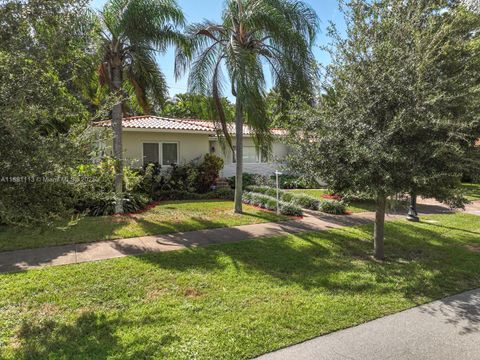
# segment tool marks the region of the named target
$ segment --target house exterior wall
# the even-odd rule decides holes
[[[248,173],[252,173],[269,176],[274,174],[275,170],[279,169],[284,159],[288,153],[288,146],[280,141],[281,139],[274,140],[268,162],[244,162],[244,172]],[[215,149],[214,153],[224,159],[224,167],[220,174],[221,177],[230,177],[235,175],[235,171],[236,165],[233,161],[232,150],[227,148],[225,152],[222,150],[221,146],[217,140],[212,140],[210,147]],[[248,137],[244,137],[244,146],[254,147],[255,145],[252,138]],[[232,138],[233,144],[235,144],[235,138]]]
[[[128,165],[138,168],[143,166],[143,143],[168,142],[178,142],[179,163],[182,164],[195,160],[200,159],[207,153],[212,153],[224,159],[224,167],[220,174],[221,177],[230,177],[235,175],[235,168],[236,164],[233,161],[232,151],[228,148],[224,153],[218,140],[214,137],[208,134],[171,132],[148,130],[137,131],[133,130],[123,130],[123,145],[125,158]],[[269,176],[273,174],[275,170],[280,168],[280,164],[288,152],[288,147],[279,140],[273,142],[269,162],[244,162],[244,172],[260,174]],[[254,147],[254,143],[251,137],[244,137],[244,146]],[[235,138],[232,139],[235,144]]]
[[[204,134],[152,131],[135,131],[123,130],[123,145],[126,162],[133,167],[139,167],[143,166],[143,143],[156,142],[178,142],[179,163],[183,164],[202,157],[209,152],[209,134]]]

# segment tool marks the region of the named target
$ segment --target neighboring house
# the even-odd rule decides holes
[[[229,177],[235,175],[235,161],[231,149],[227,148],[224,152],[216,134],[214,124],[210,121],[190,119],[178,119],[153,116],[136,116],[123,118],[123,145],[126,162],[133,167],[141,167],[146,164],[159,162],[163,167],[173,164],[182,164],[200,159],[207,153],[212,153],[224,159],[224,167],[220,174],[221,177]],[[288,152],[288,148],[284,141],[287,132],[282,129],[272,129],[274,140],[270,152],[266,154],[259,154],[256,150],[249,126],[244,126],[244,172],[266,175],[272,175],[279,167]],[[97,126],[110,127],[110,121],[101,121]],[[236,137],[231,137],[234,144]]]

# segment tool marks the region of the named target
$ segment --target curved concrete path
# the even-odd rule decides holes
[[[385,317],[354,327],[332,333],[274,352],[260,356],[257,360],[348,360],[385,360],[389,359],[402,360],[480,360],[480,289],[476,289]]]
[[[185,248],[247,240],[260,237],[275,236],[308,231],[319,231],[348,226],[360,225],[372,222],[375,214],[370,212],[354,214],[349,216],[341,215],[331,215],[312,212],[308,212],[301,220],[293,220],[274,223],[265,223],[239,226],[227,228],[219,228],[154,236],[145,236],[132,238],[77,244],[30,249],[0,252],[0,273],[25,270],[39,267],[61,265],[101,260],[153,252],[171,251]]]
[[[39,267],[61,265],[101,260],[154,252],[172,251],[184,248],[247,240],[260,237],[268,237],[308,231],[319,231],[348,226],[354,226],[374,222],[374,212],[356,213],[352,215],[330,215],[308,210],[302,219],[273,223],[268,223],[245,225],[227,228],[220,228],[164,235],[139,237],[106,241],[20,250],[0,252],[0,273],[25,270]],[[420,214],[446,213],[451,212],[448,208],[434,201],[422,199],[419,202],[419,210]],[[467,208],[468,212],[480,214],[480,202],[476,202]],[[391,214],[386,217],[386,221],[402,218],[406,214]]]

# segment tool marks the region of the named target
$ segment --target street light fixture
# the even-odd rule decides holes
[[[410,200],[410,205],[406,219],[409,221],[415,222],[419,222],[420,220],[418,216],[417,207],[417,198],[416,194],[412,193],[410,194],[411,202]]]

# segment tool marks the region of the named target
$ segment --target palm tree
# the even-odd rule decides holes
[[[217,24],[207,21],[189,26],[187,33],[191,42],[190,54],[177,57],[177,76],[181,75],[186,68],[190,66],[189,81],[190,91],[204,94],[213,98],[217,117],[215,121],[220,133],[235,154],[236,168],[235,212],[242,213],[243,133],[244,122],[252,128],[257,149],[268,147],[270,135],[265,101],[266,89],[264,66],[270,67],[275,88],[286,98],[290,92],[300,91],[310,93],[315,76],[313,56],[311,50],[318,28],[318,18],[313,9],[301,1],[291,0],[227,0],[224,6],[221,23]],[[235,99],[235,148],[232,144],[221,101],[223,82],[222,69],[226,71],[231,88],[231,92]]]
[[[98,52],[102,62],[99,68],[100,81],[108,86],[110,93],[115,95],[115,103],[112,109],[113,150],[115,160],[115,182],[116,204],[115,210],[118,214],[123,212],[123,200],[122,117],[125,109],[124,94],[132,92],[137,103],[144,113],[149,113],[151,106],[149,100],[162,101],[166,98],[167,88],[165,78],[156,61],[155,56],[157,52],[164,53],[169,45],[186,46],[185,37],[177,30],[184,26],[185,21],[183,13],[174,0],[110,0],[97,15],[97,29],[100,36]]]

